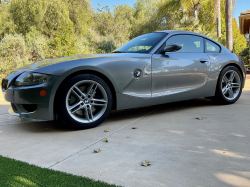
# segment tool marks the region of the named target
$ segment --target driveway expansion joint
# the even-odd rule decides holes
[[[72,157],[88,148],[98,143],[99,142],[103,141],[104,139],[109,137],[119,131],[136,122],[152,113],[156,111],[160,108],[162,107],[159,107],[150,112],[144,115],[129,123],[113,132],[102,138],[98,140],[87,146],[86,146],[82,149],[73,154],[72,154],[65,158],[60,161],[59,161],[52,165],[47,168],[50,169],[55,166],[64,161]]]

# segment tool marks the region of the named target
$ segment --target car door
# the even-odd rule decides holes
[[[204,52],[204,41],[203,37],[198,36],[194,35],[174,35],[167,39],[166,43],[154,54],[152,56],[152,97],[166,96],[169,95],[185,92],[188,94],[188,90],[189,91],[203,87],[208,80],[210,63],[208,56]],[[165,53],[164,48],[167,44],[178,43],[182,45],[182,49],[178,51],[174,52]]]

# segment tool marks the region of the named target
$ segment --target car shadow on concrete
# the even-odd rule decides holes
[[[177,102],[158,105],[139,108],[131,109],[116,111],[111,111],[111,112],[108,118],[100,125],[97,127],[101,127],[106,125],[111,124],[119,123],[126,119],[127,120],[136,118],[137,119],[150,113],[151,116],[157,114],[153,111],[156,110],[161,109],[158,113],[157,115],[162,114],[166,114],[170,112],[180,111],[185,110],[190,111],[187,109],[192,109],[192,111],[199,110],[203,108],[210,110],[209,106],[210,107],[219,106],[224,106],[222,105],[217,105],[213,103],[210,99],[201,98],[195,99]],[[35,122],[21,122],[27,124],[26,127],[22,126],[19,127],[20,130],[26,130],[28,131],[40,133],[45,132],[61,132],[76,131],[64,124],[61,120],[56,120],[58,121]],[[246,90],[248,91],[244,91],[244,96],[240,96],[242,97],[235,103],[238,104],[244,104],[247,98],[250,93],[250,91]],[[111,127],[113,126],[108,126]]]
[[[212,100],[200,98],[202,99],[196,99],[164,104],[158,105],[139,108],[131,109],[116,111],[111,111],[110,115],[109,116],[99,127],[110,123],[115,124],[113,123],[118,123],[126,119],[132,119],[136,118],[136,119],[146,115],[151,112],[151,115],[155,115],[153,111],[158,109],[160,108],[164,108],[164,112],[170,112],[188,109],[188,108],[192,108],[213,106],[215,104],[214,103],[210,101]],[[60,120],[55,120],[57,121],[35,122],[22,122],[22,124],[26,124],[24,127],[23,125],[18,127],[21,130],[25,130],[38,133],[47,132],[54,132],[58,131],[59,132],[76,131],[66,125]],[[20,122],[21,124],[21,119]]]

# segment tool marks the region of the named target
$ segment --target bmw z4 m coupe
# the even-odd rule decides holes
[[[47,60],[38,61],[33,64],[17,70],[2,80],[2,91],[6,101],[10,102],[12,106],[9,113],[27,121],[44,121],[53,120],[58,116],[63,122],[76,129],[85,129],[94,127],[102,123],[108,116],[111,110],[118,110],[141,107],[197,98],[204,97],[212,99],[215,102],[222,104],[232,104],[238,100],[244,86],[246,75],[244,64],[241,58],[227,49],[221,44],[206,36],[191,32],[181,31],[161,31],[142,35],[132,40],[115,51],[109,54],[87,55],[80,55]]]

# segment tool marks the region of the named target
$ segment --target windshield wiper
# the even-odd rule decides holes
[[[115,51],[113,52],[111,53],[125,53],[127,52],[119,51]]]

